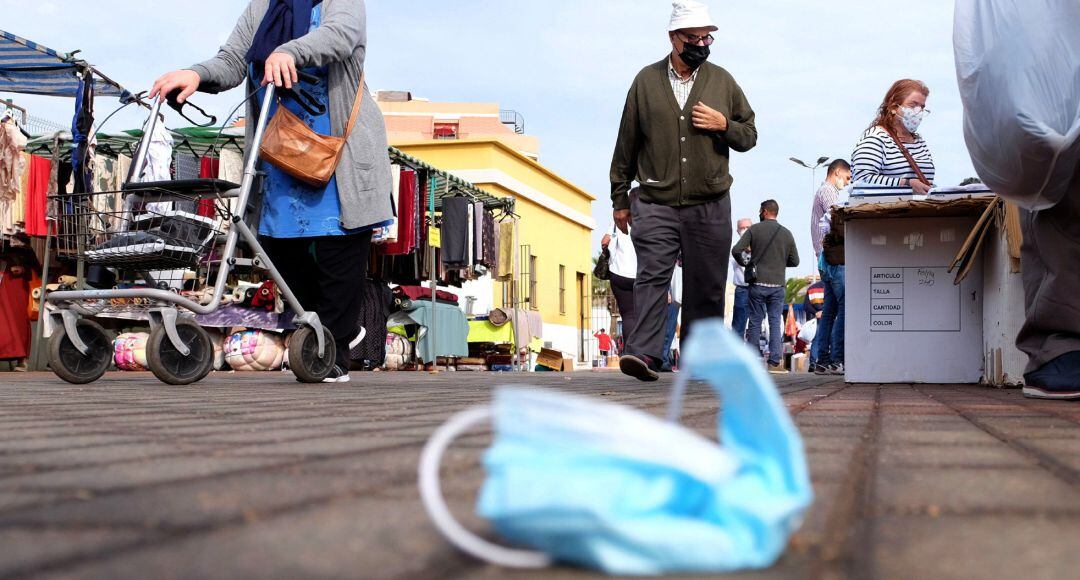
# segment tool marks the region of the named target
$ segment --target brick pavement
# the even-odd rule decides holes
[[[463,556],[440,539],[420,508],[414,470],[425,439],[452,412],[489,400],[492,386],[508,380],[588,393],[661,414],[668,382],[644,385],[607,372],[533,375],[379,373],[358,375],[345,386],[302,386],[283,374],[216,374],[192,388],[166,387],[144,374],[110,374],[93,386],[73,387],[45,374],[0,373],[0,578],[296,578],[319,577],[394,578],[582,578],[594,575],[574,569],[524,573],[489,567]],[[1026,401],[1017,393],[970,386],[855,385],[805,375],[780,378],[778,386],[804,437],[817,498],[806,523],[776,567],[746,578],[1064,578],[1080,566],[1080,404]],[[471,512],[483,474],[476,463],[490,436],[481,432],[462,439],[445,458],[443,478],[450,508],[475,530],[486,528]],[[706,389],[693,388],[683,411],[686,425],[715,435],[716,401]]]

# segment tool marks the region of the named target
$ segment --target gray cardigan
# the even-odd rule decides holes
[[[331,127],[335,135],[343,135],[364,67],[366,51],[366,13],[364,0],[324,0],[321,24],[316,30],[281,46],[278,50],[293,55],[298,67],[328,66]],[[391,219],[393,215],[391,196],[392,185],[386,131],[382,114],[365,86],[360,116],[348,140],[336,173],[343,227],[350,229],[367,226]],[[269,0],[251,0],[227,41],[214,58],[189,67],[200,76],[202,88],[215,91],[227,90],[244,84],[248,69],[245,57],[257,29],[269,5]],[[246,124],[247,143],[253,141],[255,122]],[[257,115],[248,102],[247,118],[253,121]]]

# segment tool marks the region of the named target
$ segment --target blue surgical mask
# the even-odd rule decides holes
[[[492,405],[459,413],[433,435],[421,456],[420,485],[424,505],[440,530],[453,544],[480,558],[505,566],[544,567],[556,562],[575,564],[614,574],[712,573],[769,567],[780,556],[813,498],[801,438],[759,358],[719,320],[699,322],[684,348],[683,367],[672,393],[667,420],[618,404],[547,389],[502,386],[496,393]],[[477,423],[493,422],[496,440],[483,458],[487,476],[478,505],[478,514],[490,521],[501,538],[528,550],[497,546],[465,530],[449,513],[439,491],[438,468],[441,455],[453,438]],[[718,434],[723,446],[678,424],[683,394],[690,379],[704,379],[724,401]]]

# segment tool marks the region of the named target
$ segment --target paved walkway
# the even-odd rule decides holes
[[[465,558],[440,539],[421,509],[415,484],[415,467],[425,438],[454,411],[489,400],[492,385],[511,379],[601,396],[661,414],[668,382],[644,385],[607,372],[532,375],[384,373],[358,375],[346,386],[302,386],[282,374],[216,374],[194,388],[165,387],[144,374],[111,374],[92,386],[72,387],[44,374],[0,373],[0,578],[54,577],[59,578],[579,578],[593,575],[573,569],[515,574]],[[853,386],[805,375],[781,378],[780,389],[804,436],[818,500],[779,565],[755,578],[1066,578],[1080,570],[1080,404],[1025,401],[1018,393],[967,386]],[[475,530],[485,525],[470,513],[483,475],[476,462],[489,437],[480,433],[462,440],[446,458],[443,478],[451,508]],[[686,401],[686,423],[714,435],[716,404],[709,392],[698,387]]]

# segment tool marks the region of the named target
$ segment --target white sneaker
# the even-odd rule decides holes
[[[322,380],[323,383],[346,383],[351,380],[348,371],[340,366],[335,365],[328,376]]]

